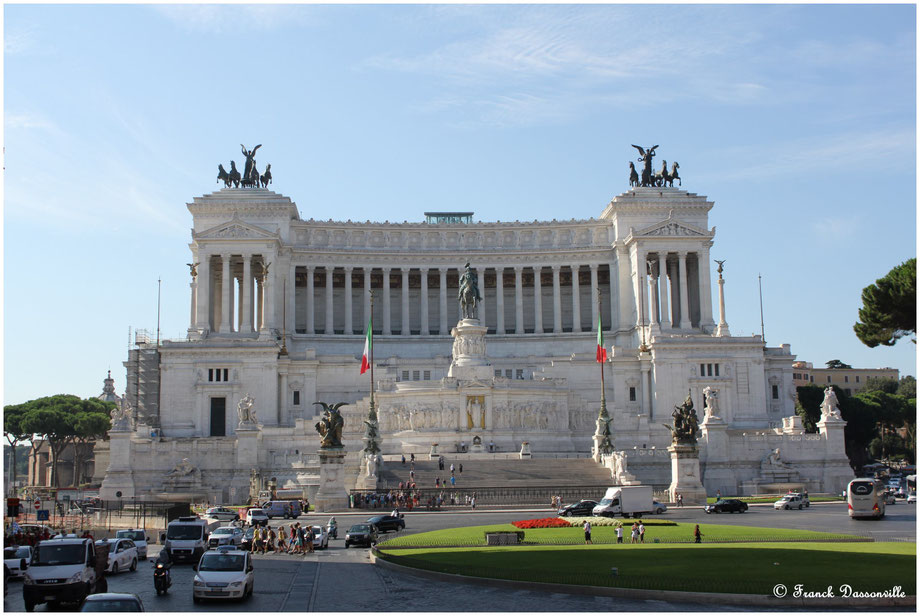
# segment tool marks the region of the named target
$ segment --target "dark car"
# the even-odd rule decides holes
[[[345,538],[345,549],[352,545],[361,545],[366,547],[370,547],[377,543],[378,539],[377,529],[374,524],[366,523],[353,525],[346,533]]]
[[[99,593],[87,596],[80,611],[83,612],[145,612],[143,604],[140,599],[136,594],[123,593]]]
[[[245,530],[240,547],[241,550],[247,551],[251,551],[255,527],[250,527]]]
[[[378,515],[368,519],[366,523],[373,524],[379,532],[386,532],[390,530],[397,531],[401,530],[405,528],[405,523],[404,519],[395,517],[390,515]]]
[[[714,513],[735,513],[733,512],[743,513],[748,510],[748,506],[745,502],[735,499],[720,499],[711,505],[707,505],[703,508],[707,514]]]
[[[558,516],[592,516],[592,512],[597,503],[596,501],[590,500],[582,500],[576,503],[562,507],[558,511]]]

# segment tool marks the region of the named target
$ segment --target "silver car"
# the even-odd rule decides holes
[[[223,546],[241,546],[244,534],[241,528],[233,526],[227,526],[218,528],[211,532],[208,539],[208,549],[214,549]]]

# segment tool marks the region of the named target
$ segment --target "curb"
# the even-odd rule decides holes
[[[648,599],[692,603],[705,603],[738,606],[763,606],[781,609],[799,607],[808,609],[822,607],[840,608],[845,607],[910,607],[916,605],[916,596],[896,597],[878,599],[840,598],[832,601],[820,598],[812,599],[778,598],[767,595],[758,595],[657,590],[647,590],[534,582],[525,582],[492,578],[484,578],[436,572],[399,565],[378,557],[374,548],[369,554],[372,564],[393,571],[446,582],[570,594],[576,595],[601,596],[644,600]]]

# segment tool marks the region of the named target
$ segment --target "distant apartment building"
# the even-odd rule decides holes
[[[892,368],[852,368],[846,369],[814,368],[811,362],[793,362],[793,383],[795,387],[811,384],[822,386],[836,385],[849,395],[857,393],[864,387],[868,379],[875,378],[899,380],[899,370]]]

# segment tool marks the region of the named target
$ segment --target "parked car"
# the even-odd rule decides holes
[[[132,540],[116,538],[96,541],[96,545],[109,545],[109,550],[108,563],[105,571],[114,574],[127,569],[135,572],[137,568],[138,556],[137,548]]]
[[[98,593],[87,596],[80,611],[83,612],[144,612],[145,610],[142,602],[138,595],[131,593]]]
[[[206,510],[205,516],[213,518],[219,521],[234,521],[240,519],[238,511],[223,507],[213,507]]]
[[[916,492],[910,492],[907,497],[906,502],[909,504],[916,504],[917,500]]]
[[[250,553],[241,551],[226,551],[220,550],[207,552],[202,556],[196,569],[196,574],[193,581],[193,602],[197,603],[204,598],[235,598],[240,600],[250,597],[253,593],[254,583],[253,564]]]
[[[405,529],[405,523],[404,519],[389,515],[378,515],[368,519],[367,523],[372,524],[376,527],[378,532],[386,532],[390,530],[397,531]]]
[[[559,516],[592,516],[592,511],[597,504],[597,502],[592,500],[581,500],[579,502],[562,507],[557,512]]]
[[[345,538],[345,549],[352,545],[361,545],[366,547],[370,547],[376,544],[378,540],[378,535],[376,527],[372,523],[354,524],[346,533]]]
[[[149,539],[144,529],[125,529],[116,531],[116,538],[122,538],[131,539],[134,543],[137,549],[139,559],[146,559],[147,555],[148,539]]]
[[[314,549],[324,549],[328,548],[329,538],[328,532],[327,532],[325,527],[317,525],[312,527]]]
[[[31,561],[32,551],[29,546],[10,546],[3,549],[4,558],[4,562],[8,569],[11,577],[20,577],[24,575]]]
[[[810,507],[810,502],[808,497],[798,493],[788,493],[779,500],[774,503],[774,509],[779,510],[803,509],[805,507]]]
[[[664,504],[656,500],[653,500],[653,509],[652,513],[657,514],[663,514],[669,508]]]
[[[249,527],[243,531],[243,535],[241,541],[241,550],[251,551],[254,534],[254,527]]]
[[[246,523],[253,526],[258,525],[264,526],[268,524],[269,518],[261,508],[250,508],[246,514]]]
[[[242,529],[234,526],[225,526],[212,531],[208,539],[208,548],[213,549],[227,545],[232,545],[238,547],[242,545],[244,533]]]
[[[742,501],[737,499],[719,499],[715,503],[704,506],[704,509],[707,514],[714,513],[735,513],[733,512],[743,513],[748,510],[748,505]]]

